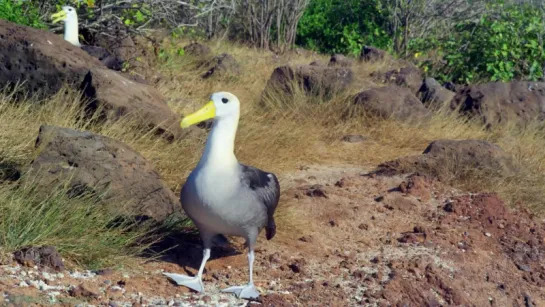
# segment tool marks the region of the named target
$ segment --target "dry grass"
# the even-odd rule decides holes
[[[372,71],[390,69],[393,63],[357,64],[354,70],[356,77],[353,88],[343,95],[338,95],[329,101],[306,97],[301,91],[287,101],[279,95],[268,98],[264,106],[260,101],[263,88],[275,67],[285,64],[305,64],[317,59],[327,62],[327,57],[321,56],[306,57],[293,54],[276,59],[271,53],[224,43],[215,43],[210,46],[216,54],[225,52],[230,53],[240,61],[242,74],[234,77],[215,77],[201,81],[194,60],[188,57],[173,57],[166,60],[158,69],[165,78],[156,86],[164,94],[173,110],[181,114],[192,112],[205,103],[212,92],[229,91],[238,96],[242,106],[241,120],[237,134],[236,154],[240,161],[281,175],[294,171],[298,165],[317,163],[323,164],[332,163],[355,164],[371,169],[380,163],[407,155],[419,154],[432,141],[438,139],[485,139],[500,145],[525,167],[524,175],[515,180],[503,181],[467,178],[454,183],[473,190],[497,191],[511,203],[522,201],[528,206],[538,209],[544,208],[545,190],[541,189],[545,183],[545,138],[541,124],[525,127],[505,126],[489,132],[477,124],[465,121],[454,115],[439,111],[429,122],[411,125],[368,117],[343,119],[342,115],[349,104],[351,95],[369,87],[377,86],[369,76]],[[13,104],[8,93],[0,94],[0,164],[27,166],[35,154],[34,143],[40,125],[47,124],[90,130],[125,142],[150,160],[173,190],[179,191],[185,179],[200,157],[206,136],[167,143],[149,133],[136,130],[130,122],[105,123],[100,125],[77,119],[80,112],[77,94],[68,89],[40,103],[29,97],[28,103]],[[361,134],[370,138],[367,142],[355,144],[343,143],[340,138],[347,134]],[[278,223],[291,224],[290,208],[279,206]],[[165,42],[165,48],[176,49],[187,42]]]

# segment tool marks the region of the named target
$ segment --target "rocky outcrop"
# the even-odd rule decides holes
[[[136,83],[113,71],[107,69],[104,65],[81,49],[67,42],[60,36],[44,31],[14,24],[0,19],[0,87],[20,81],[25,81],[19,88],[24,91],[43,97],[49,97],[58,92],[66,83],[84,89],[85,100],[90,100],[89,111],[93,112],[101,105],[107,110],[103,115],[111,119],[117,119],[121,117],[131,116],[135,119],[145,128],[156,128],[170,139],[178,138],[183,135],[181,129],[178,124],[179,118],[167,105],[165,100],[159,92],[150,86]]]
[[[423,81],[422,76],[422,72],[415,66],[410,65],[399,69],[390,70],[383,75],[379,74],[375,74],[375,77],[377,77],[386,83],[393,84],[404,87],[409,88],[413,94],[417,94],[421,87]]]
[[[471,117],[480,118],[484,124],[488,125],[503,124],[507,122],[528,122],[534,120],[545,120],[545,83],[537,82],[514,81],[508,83],[500,82],[496,82],[460,87],[451,103],[451,108]]]
[[[63,271],[65,267],[63,260],[61,256],[58,252],[56,248],[52,246],[41,246],[39,247],[29,247],[23,248],[18,250],[13,253],[14,259],[20,264],[24,266],[31,267],[38,266],[42,268],[48,268],[52,269],[56,271]]]
[[[142,125],[146,125],[151,129],[155,129],[156,133],[162,135],[171,140],[181,137],[183,132],[179,129],[179,116],[170,110],[164,99],[160,93],[151,87],[129,80],[110,70],[99,69],[95,69],[88,72],[85,76],[80,87],[85,96],[93,103],[89,106],[92,112],[100,106],[104,106],[101,111],[102,115],[110,119],[118,119],[122,117],[129,116],[142,121]]]
[[[348,88],[353,81],[353,72],[348,68],[331,67],[308,65],[299,65],[297,66],[282,66],[275,69],[267,83],[264,93],[273,93],[278,92],[290,95],[294,95],[293,86],[299,86],[308,95],[313,95],[325,97],[329,97],[336,93],[342,92]]]
[[[436,110],[441,108],[444,106],[448,106],[454,97],[455,93],[447,89],[442,86],[433,78],[426,78],[423,83],[419,90],[418,95],[420,99],[428,108]]]
[[[364,46],[361,51],[360,56],[360,60],[366,62],[375,62],[383,60],[387,58],[388,58],[388,54],[386,51],[370,46]]]
[[[430,113],[418,98],[406,88],[393,85],[384,87],[368,89],[356,95],[354,99],[354,105],[355,109],[349,111],[355,114],[363,113],[367,115],[376,116],[386,119],[391,118],[398,120],[407,121],[416,120],[420,121],[428,117]]]
[[[341,54],[336,54],[332,56],[331,56],[328,66],[333,67],[350,67],[353,65],[353,61],[349,58]]]
[[[504,151],[498,146],[482,140],[438,140],[431,142],[421,155],[406,157],[402,158],[379,165],[378,173],[389,174],[394,174],[416,172],[429,175],[442,180],[447,180],[469,176],[504,178],[510,177],[516,175],[519,169],[511,156]]]
[[[110,21],[108,27],[108,33],[98,33],[93,35],[91,44],[99,46],[104,48],[124,62],[129,62],[131,66],[134,65],[138,65],[140,62],[135,60],[143,55],[140,49],[135,43],[130,34],[126,31],[125,27],[121,26],[118,21]]]
[[[22,179],[49,191],[61,185],[67,185],[69,196],[76,196],[89,193],[93,195],[101,195],[101,199],[115,212],[132,216],[148,217],[160,222],[172,213],[181,209],[178,199],[149,163],[139,154],[126,145],[110,138],[89,132],[51,126],[41,126],[36,144],[39,151],[29,170]]]
[[[145,49],[135,43],[132,36],[128,33],[125,26],[121,25],[121,21],[115,20],[109,20],[107,23],[107,32],[89,33],[89,45],[102,47],[110,53],[113,59],[111,60],[116,60],[120,63],[119,70],[124,68],[132,72],[138,72],[138,74],[122,74],[128,78],[141,83],[152,81],[142,76],[149,76],[146,72],[150,72],[149,64]]]
[[[214,76],[220,75],[221,76],[236,76],[240,74],[240,65],[232,55],[225,53],[215,57],[210,61],[203,65],[208,69],[201,77],[204,79]]]

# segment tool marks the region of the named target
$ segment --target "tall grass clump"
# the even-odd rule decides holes
[[[104,205],[100,204],[96,196],[86,196],[72,197],[67,189],[61,186],[53,191],[41,191],[30,184],[16,187],[10,186],[0,186],[0,250],[5,253],[10,253],[24,247],[50,245],[55,246],[64,258],[71,264],[92,269],[121,263],[129,257],[140,255],[153,243],[152,229],[149,224],[138,224],[131,218],[113,215]]]

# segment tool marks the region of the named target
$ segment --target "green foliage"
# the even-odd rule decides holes
[[[534,6],[528,5],[514,5],[505,7],[500,3],[491,6],[491,11],[497,11],[497,15],[487,14],[478,21],[458,24],[453,31],[444,37],[438,38],[427,38],[410,41],[410,49],[413,54],[423,52],[435,54],[421,64],[430,74],[443,81],[452,81],[464,83],[469,83],[481,81],[508,81],[514,79],[536,80],[544,76],[540,65],[545,62],[545,55],[543,41],[545,34],[545,23],[542,17],[542,12]]]
[[[298,26],[297,39],[298,44],[317,51],[327,53],[345,53],[358,54],[364,45],[371,45],[381,48],[388,48],[392,41],[385,30],[387,21],[387,11],[382,8],[380,0],[312,0]]]
[[[137,4],[133,4],[131,9],[127,9],[123,10],[122,18],[123,22],[126,26],[131,26],[136,27],[144,24],[150,19],[151,15],[151,11],[148,4],[139,5]]]
[[[28,26],[36,28],[43,29],[47,26],[41,21],[37,6],[32,3],[32,1],[12,0],[0,0],[0,19],[2,19],[22,25]]]

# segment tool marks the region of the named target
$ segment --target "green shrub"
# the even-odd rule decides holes
[[[385,31],[387,20],[387,11],[382,8],[380,0],[313,0],[299,22],[297,34],[297,44],[324,53],[331,53],[358,54],[364,44],[387,49],[391,44],[391,39]]]
[[[13,0],[0,0],[0,19],[4,19],[18,24],[42,29],[47,28],[40,18],[39,12],[37,8],[31,1]]]
[[[545,23],[542,17],[542,13],[537,7],[530,5],[520,5],[504,6],[500,4],[490,6],[490,12],[498,12],[485,15],[479,20],[475,22],[467,22],[458,24],[447,36],[438,38],[430,37],[410,41],[410,49],[413,54],[422,52],[435,53],[436,57],[420,63],[429,74],[443,81],[451,81],[463,83],[470,83],[484,81],[507,81],[515,79],[536,80],[544,76],[541,66],[545,59],[543,39],[545,35]]]

